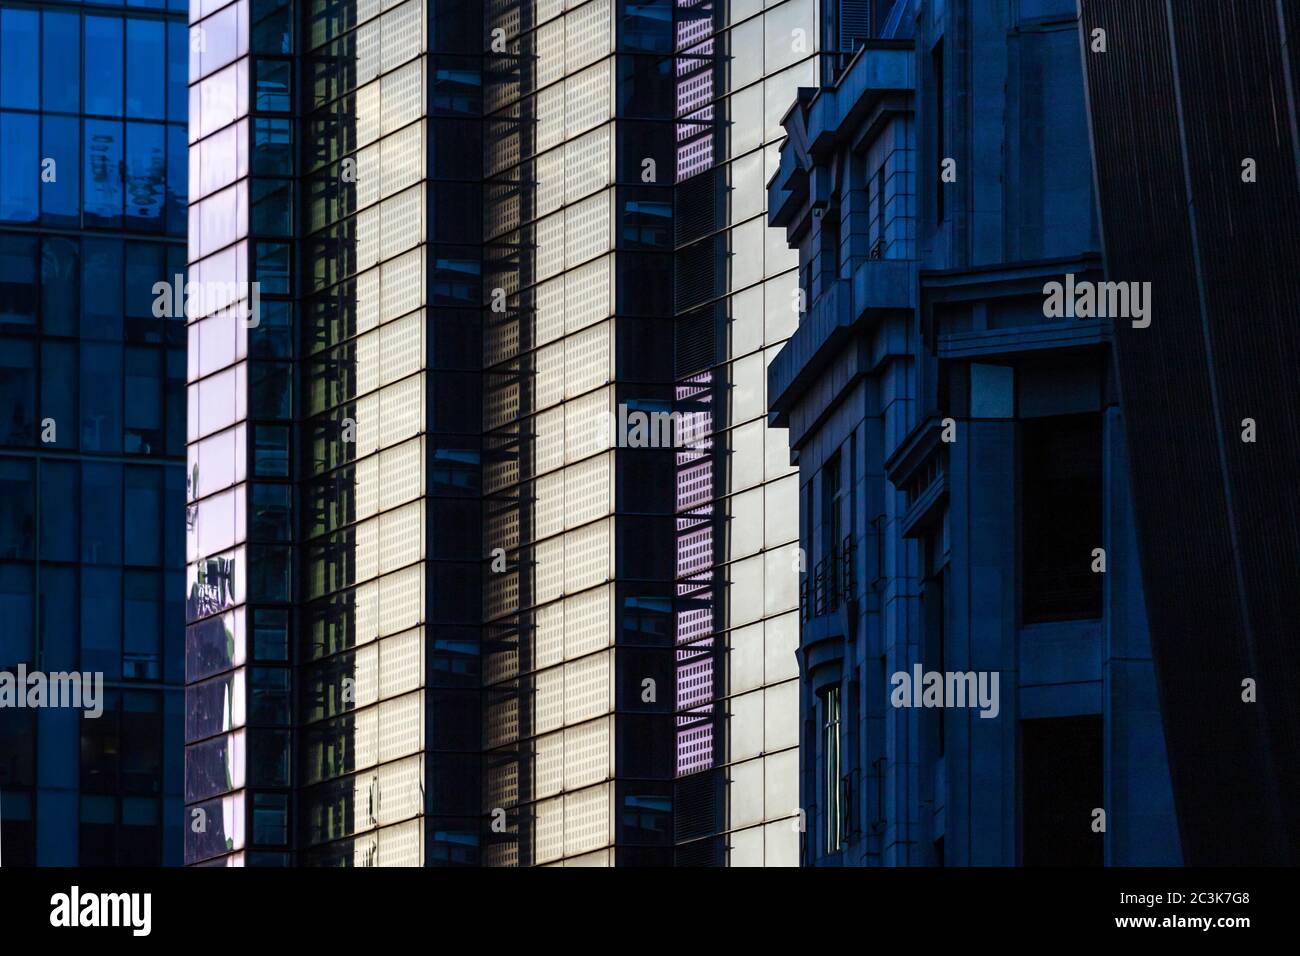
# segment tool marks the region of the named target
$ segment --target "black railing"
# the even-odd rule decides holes
[[[800,587],[801,618],[805,622],[814,617],[832,613],[842,604],[853,598],[855,593],[854,554],[854,542],[852,536],[847,536],[819,561],[810,572],[803,577]]]

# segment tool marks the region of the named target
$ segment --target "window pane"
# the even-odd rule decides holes
[[[87,451],[122,452],[122,393],[123,361],[121,345],[83,342],[81,346],[81,447]]]
[[[20,661],[34,662],[34,577],[31,565],[0,562],[0,619],[5,620],[5,627],[0,628],[0,662],[15,663]],[[3,773],[4,762],[0,762],[0,773]]]
[[[80,152],[80,121],[74,117],[44,116],[43,131],[40,192],[43,223],[75,227],[80,226],[81,198],[78,171]]]
[[[81,18],[79,14],[47,11],[43,13],[43,109],[76,113],[80,110],[81,67],[80,34]]]
[[[77,444],[78,420],[77,407],[78,385],[78,347],[76,342],[42,341],[41,392],[41,421],[38,425],[42,447],[75,448]]]
[[[122,116],[123,58],[123,20],[119,17],[86,16],[85,21],[85,112],[110,116]]]
[[[39,110],[37,87],[39,72],[38,60],[40,47],[38,14],[34,11],[7,9],[0,12],[0,106]]]
[[[0,559],[20,559],[33,560],[36,555],[36,527],[34,465],[31,460],[10,459],[0,459],[0,499],[6,504],[0,511]],[[0,667],[4,667],[7,661],[0,657]]]
[[[84,126],[83,148],[84,152],[84,207],[87,226],[121,228],[123,201],[123,128],[120,122],[86,120]]]
[[[163,21],[131,19],[127,21],[126,76],[126,112],[129,117],[156,119],[164,119],[164,101],[166,89],[163,73],[166,57]]]
[[[36,262],[37,240],[33,237],[7,235],[0,237],[0,327],[11,326],[16,331],[33,329],[36,323]]]
[[[189,47],[188,30],[184,24],[176,23],[167,23],[168,62],[167,73],[167,117],[173,120],[185,120],[188,108],[188,53]]]
[[[31,342],[18,339],[0,339],[0,409],[6,410],[0,417],[0,445],[31,446],[35,439],[35,345]]]
[[[154,232],[163,232],[164,197],[166,178],[165,127],[156,124],[128,123],[127,128],[126,210],[128,228]]]
[[[38,190],[40,185],[39,138],[38,116],[34,115],[11,113],[0,113],[0,153],[4,158],[6,172],[0,179],[0,220],[23,222],[34,222],[38,214]]]
[[[41,465],[41,494],[44,505],[41,510],[40,547],[42,560],[76,562],[79,556],[78,537],[78,517],[80,509],[79,478],[79,467],[75,462],[46,461]]]
[[[42,240],[41,253],[41,316],[43,332],[48,335],[77,335],[80,315],[80,247],[75,239],[48,237]],[[4,313],[4,245],[0,239],[0,314]]]
[[[122,332],[123,296],[123,249],[121,240],[103,239],[84,239],[83,243],[82,294],[82,316],[81,335],[88,338],[120,340]]]
[[[125,478],[125,505],[127,525],[130,529],[125,545],[125,560],[127,564],[136,565],[159,566],[161,561],[162,484],[162,470],[155,467],[127,467]]]

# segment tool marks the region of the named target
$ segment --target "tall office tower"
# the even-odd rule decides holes
[[[743,827],[732,863],[797,860],[794,483],[761,418],[764,353],[793,327],[794,257],[766,236],[763,188],[782,114],[817,74],[818,24],[814,0],[726,10],[667,2],[316,2],[233,1],[190,11],[199,57],[191,75],[191,280],[209,293],[191,317],[190,717],[187,752],[191,863],[611,865],[726,862],[722,834]],[[687,827],[674,829],[674,804],[691,804]],[[674,228],[685,208],[696,215],[692,229]],[[734,766],[737,796],[721,783]]]
[[[190,403],[191,521],[186,799],[196,823],[187,834],[187,861],[222,864],[407,865],[477,859],[479,540],[478,261],[477,55],[465,61],[439,51],[476,49],[480,20],[452,4],[446,17],[425,1],[303,4],[241,0],[191,10],[199,61],[191,73],[191,278],[204,299],[191,317]]]
[[[847,59],[837,51],[853,51],[884,20],[886,5],[785,0],[778,3],[677,0],[674,6],[675,208],[674,231],[674,407],[682,416],[692,442],[677,453],[677,576],[673,628],[677,649],[675,859],[681,865],[797,865],[805,822],[798,795],[798,576],[803,561],[798,546],[798,483],[783,432],[766,427],[765,368],[798,322],[797,255],[786,247],[782,230],[767,227],[765,185],[777,166],[776,144],[785,136],[780,123],[802,87],[812,87]]]
[[[1296,319],[1300,294],[1300,6],[1290,0],[1208,5],[1178,0],[1150,5],[1082,0],[1080,10],[1094,166],[1108,278],[1150,284],[1150,326],[1116,329],[1117,373],[1126,411],[1153,646],[1181,830],[1188,862],[1203,865],[1300,863],[1300,826],[1295,813],[1300,776],[1300,605],[1291,570],[1300,564],[1300,520],[1295,493],[1300,447],[1300,340]]]
[[[92,718],[77,707],[19,707],[17,696],[0,696],[0,865],[154,865],[181,861],[183,624],[181,607],[185,333],[183,323],[158,314],[154,285],[184,271],[186,168],[185,143],[187,41],[183,0],[117,3],[9,2],[0,3],[0,672],[80,673],[103,679],[102,715]]]
[[[1181,857],[1137,543],[1144,512],[1132,494],[1125,430],[1134,398],[1117,394],[1113,350],[1116,336],[1141,336],[1143,302],[1091,307],[1101,273],[1075,0],[915,0],[832,81],[805,95],[784,122],[789,135],[769,191],[770,213],[799,251],[808,310],[769,368],[768,400],[800,466],[801,540],[809,554],[801,611],[801,793],[809,822],[803,862],[828,866],[1177,864]]]
[[[490,865],[620,865],[671,862],[673,668],[671,639],[673,436],[642,439],[620,426],[629,416],[667,414],[672,407],[672,123],[665,111],[672,89],[671,11],[667,5],[643,7],[606,0],[554,2],[488,4],[488,32],[505,31],[510,52],[485,56],[484,153],[486,183],[483,470],[485,548],[506,550],[505,573],[487,573],[484,601],[484,812],[507,809],[510,832],[487,843],[484,862]],[[491,297],[504,295],[504,312],[494,312]]]

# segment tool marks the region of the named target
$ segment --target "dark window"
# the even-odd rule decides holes
[[[127,526],[130,530],[125,540],[125,562],[130,565],[157,567],[161,565],[163,501],[163,470],[158,467],[139,467],[127,466],[125,470],[125,502]]]
[[[36,326],[37,292],[37,241],[35,237],[19,236],[0,236],[0,326],[21,333],[32,329]]]
[[[260,845],[285,845],[288,841],[288,800],[286,795],[258,793],[253,796],[253,843]]]
[[[255,541],[288,541],[290,536],[291,504],[290,487],[286,485],[276,485],[261,483],[252,484],[251,518],[249,532],[249,539]]]
[[[837,452],[824,465],[822,471],[822,553],[827,556],[840,546],[844,531],[843,515],[845,494],[842,477],[841,460]]]
[[[84,109],[86,113],[120,117],[122,113],[124,69],[123,64],[123,18],[117,17],[86,16],[85,21],[85,33],[84,54],[85,58]]]
[[[41,272],[40,301],[42,330],[45,334],[75,336],[78,332],[80,309],[80,249],[77,240],[53,237],[47,237],[42,240],[40,268]],[[0,316],[5,311],[6,291],[5,282],[4,245],[0,242]],[[27,294],[34,294],[34,287],[28,287]]]
[[[822,695],[822,741],[823,779],[822,784],[824,849],[827,854],[838,852],[842,844],[842,825],[843,813],[841,783],[841,703],[839,686],[831,686]]]
[[[82,244],[81,296],[82,312],[81,336],[85,338],[100,340],[120,340],[122,336],[123,296],[123,280],[124,272],[122,240],[86,238]],[[117,365],[120,374],[120,356]]]
[[[124,591],[123,600],[124,627],[123,634],[123,678],[129,680],[156,681],[161,678],[161,636],[163,632],[163,577],[155,571],[125,571],[123,578]]]
[[[0,12],[0,105],[12,108],[39,109],[38,93],[40,40],[39,14],[34,11],[7,8]]]
[[[36,350],[34,342],[17,339],[0,339],[0,445],[29,446],[34,442],[36,421],[36,379],[35,364]]]
[[[161,124],[132,122],[126,124],[125,209],[127,227],[136,231],[163,232],[165,227],[165,204],[167,185],[166,128]]]
[[[76,117],[44,116],[42,120],[42,174],[48,167],[51,177],[42,177],[40,184],[42,219],[47,224],[74,227],[80,226],[81,205],[79,168],[81,123]]]
[[[288,112],[290,108],[290,77],[290,62],[286,60],[274,60],[258,58],[254,60],[256,78],[255,83],[255,110],[265,112]]]
[[[288,0],[252,0],[249,17],[251,24],[251,38],[250,47],[253,52],[287,54],[292,52],[290,10]]]
[[[1103,729],[1100,715],[1079,717],[1022,721],[1022,864],[1029,866],[1102,866],[1104,855],[1103,833],[1094,832],[1094,811],[1103,806]]]
[[[126,112],[128,117],[146,119],[164,119],[166,86],[164,75],[166,61],[165,38],[165,25],[163,21],[131,18],[126,21]]]
[[[946,153],[944,64],[944,49],[942,39],[935,47],[932,54],[935,96],[935,124],[934,139],[936,147],[935,169],[936,173],[936,222],[941,224],[945,217],[946,186],[942,180],[942,168]]]
[[[1022,424],[1021,480],[1023,585],[1022,604],[1024,623],[1100,617],[1102,597],[1102,575],[1092,572],[1093,550],[1101,546],[1102,509],[1101,419],[1097,413],[1026,420]]]
[[[0,151],[4,153],[5,168],[10,171],[0,178],[0,219],[27,223],[36,221],[38,214],[38,191],[40,187],[39,118],[36,114],[0,113]],[[76,175],[70,171],[64,175]]]
[[[9,459],[0,459],[0,501],[4,501],[4,506],[0,511],[0,558],[13,558],[30,560],[35,559],[36,531],[34,466],[32,461]],[[0,667],[4,666],[4,661],[0,659]]]
[[[75,113],[81,109],[81,16],[76,13],[56,13],[46,9],[44,13],[44,50],[42,100],[45,109],[54,109],[66,113]]]

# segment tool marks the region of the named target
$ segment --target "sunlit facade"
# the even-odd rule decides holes
[[[825,16],[816,0],[734,3],[677,1],[675,11],[676,216],[675,221],[675,405],[690,421],[694,447],[678,452],[675,638],[677,653],[676,774],[676,862],[682,865],[796,865],[804,824],[798,801],[798,581],[799,577],[797,469],[790,466],[785,431],[767,429],[765,395],[766,365],[797,324],[797,257],[766,221],[766,182],[775,169],[783,115],[794,105],[798,88],[815,86],[819,72],[834,65],[817,51],[838,46],[837,5]]]
[[[184,0],[134,0],[114,4],[4,1],[0,13],[0,672],[102,674],[102,715],[90,719],[77,708],[0,706],[0,862],[5,866],[151,866],[180,863],[184,655],[182,523],[185,441],[185,325],[154,310],[154,286],[185,270],[187,58]]]
[[[815,0],[733,10],[605,0],[530,2],[279,3],[241,0],[192,9],[190,280],[217,288],[190,318],[190,722],[187,753],[190,863],[341,865],[495,865],[780,864],[798,860],[795,475],[764,425],[764,355],[794,327],[795,257],[764,223],[764,185],[795,89],[815,82],[818,41]],[[618,430],[626,412],[679,416],[672,442],[643,448]],[[679,211],[705,179],[722,218],[682,231]],[[705,353],[683,344],[707,312],[726,348]],[[704,786],[717,796],[683,829],[674,807]],[[683,298],[683,272],[703,257],[710,279]],[[734,44],[734,64],[710,51]]]

